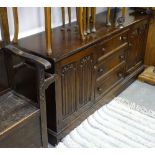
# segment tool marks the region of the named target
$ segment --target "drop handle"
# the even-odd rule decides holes
[[[127,41],[127,37],[126,36],[122,36],[121,35],[120,40],[125,41]]]
[[[123,73],[118,73],[118,77],[122,78],[123,77]]]
[[[100,93],[102,90],[99,86],[97,89]]]
[[[119,57],[121,61],[125,60],[125,56],[124,55],[120,55]]]
[[[104,48],[102,48],[102,51],[105,52],[107,50]]]
[[[103,68],[99,68],[98,71],[100,73],[101,73],[105,70]]]

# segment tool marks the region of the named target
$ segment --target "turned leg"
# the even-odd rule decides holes
[[[83,27],[84,35],[87,35],[87,31],[86,18],[86,7],[84,7],[83,10]]]
[[[61,30],[64,30],[65,28],[65,8],[63,7],[61,7],[62,19],[62,26]]]
[[[46,7],[44,8],[45,16],[45,28],[46,42],[46,46],[48,54],[49,55],[53,54],[52,53],[52,49],[51,40],[52,39],[51,34],[51,8],[50,7]]]
[[[87,27],[87,32],[89,35],[90,31],[90,11],[91,11],[90,7],[87,7],[87,25],[86,23]]]
[[[18,14],[18,12],[17,7],[13,7],[13,11],[14,25],[14,34],[13,43],[17,43],[18,39],[19,29]]]
[[[92,9],[92,23],[93,21],[92,25],[93,24],[92,28],[92,32],[96,32],[96,8],[94,6]]]
[[[111,16],[111,9],[112,8],[108,7],[107,11],[106,24],[107,26],[111,26],[110,18]]]
[[[69,26],[68,30],[71,30],[71,7],[68,7],[68,16],[69,22]]]
[[[79,16],[78,14],[79,18],[78,16],[79,22],[79,26],[80,36],[83,41],[85,38],[83,28],[83,7],[80,7],[78,13],[79,11]]]

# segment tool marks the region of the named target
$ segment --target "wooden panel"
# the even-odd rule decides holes
[[[131,69],[135,64],[136,66],[136,54],[139,49],[138,48],[138,29],[134,29],[136,30],[133,30],[129,36],[129,45],[130,43],[127,57],[127,71]]]
[[[93,100],[93,90],[92,92],[93,84],[93,57],[92,55],[88,55],[88,56],[82,58],[79,63],[78,65],[78,69],[77,78],[78,78],[77,85],[77,95],[78,109],[87,104]]]
[[[76,70],[75,72],[76,64],[74,63],[70,63],[72,64],[69,64],[63,67],[62,70],[61,80],[62,86],[62,115],[64,120],[67,116],[68,116],[72,114],[74,111],[75,113],[76,107],[76,89],[75,91],[76,87]]]
[[[132,30],[129,36],[129,47],[130,47],[128,51],[127,60],[127,72],[128,74],[136,69],[136,68],[138,64],[142,64],[144,60],[144,56],[146,45],[146,41],[148,29],[148,24],[145,22],[141,22],[140,24],[136,24],[136,26],[134,26],[135,29],[132,28]]]
[[[144,58],[146,46],[147,37],[148,31],[148,24],[144,24],[140,26],[138,30],[139,45],[137,46],[139,46],[139,50],[137,52],[137,58],[136,62],[139,63],[140,62],[144,62]]]
[[[146,48],[145,59],[145,65],[152,66],[150,65],[155,66],[155,20],[153,19],[150,23],[149,28],[147,42]]]

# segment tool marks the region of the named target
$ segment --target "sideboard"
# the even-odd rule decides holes
[[[66,135],[86,118],[96,110],[108,102],[122,91],[135,80],[139,73],[143,72],[144,66],[144,56],[149,23],[149,17],[146,15],[138,15],[129,11],[126,15],[124,26],[123,28],[118,28],[116,23],[108,28],[104,23],[106,18],[104,13],[98,14],[96,18],[96,27],[97,31],[87,36],[87,38],[83,41],[80,40],[74,21],[71,26],[71,31],[61,31],[59,27],[52,29],[52,56],[48,56],[46,50],[45,36],[44,32],[39,33],[34,35],[19,39],[17,46],[25,51],[38,55],[50,61],[53,66],[48,72],[58,74],[55,83],[50,86],[46,91],[47,105],[47,118],[49,141],[52,144],[56,144]],[[31,92],[27,93],[32,95],[35,93],[35,88],[32,87]],[[31,82],[35,83],[32,77]],[[116,16],[120,16],[119,12]],[[25,89],[23,93],[25,93]]]

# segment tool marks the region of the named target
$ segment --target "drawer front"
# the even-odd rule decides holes
[[[113,68],[123,62],[125,62],[126,58],[126,52],[123,48],[122,50],[117,51],[113,54],[107,58],[102,61],[102,63],[99,63],[99,64],[95,66],[96,72],[96,76],[97,78],[108,72]]]
[[[106,93],[112,88],[115,86],[124,79],[125,64],[124,62],[122,63],[113,69],[113,71],[112,71],[107,75],[98,81],[96,82],[95,99],[97,100],[100,96],[105,94]]]
[[[102,41],[96,45],[96,49],[98,52],[98,58],[102,56],[107,54],[113,50],[119,47],[124,44],[124,43],[128,41],[128,34],[127,32],[129,31],[124,31],[126,32],[120,33],[118,34],[108,39],[109,40]]]

